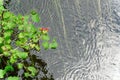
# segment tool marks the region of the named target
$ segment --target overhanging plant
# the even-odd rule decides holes
[[[34,65],[28,66],[25,65],[24,60],[26,60],[29,56],[30,50],[34,50],[38,51],[42,50],[40,49],[39,40],[43,40],[42,41],[41,45],[45,48],[43,49],[55,49],[57,47],[57,43],[55,39],[54,38],[52,42],[48,41],[50,40],[50,38],[48,34],[48,28],[38,28],[33,25],[32,22],[39,22],[40,20],[39,16],[36,11],[30,11],[32,12],[28,15],[24,15],[24,16],[20,14],[18,15],[16,15],[3,7],[3,0],[0,0],[0,78],[4,78],[7,77],[7,80],[20,80],[20,78],[16,76],[10,75],[11,72],[15,70],[25,69],[24,70],[24,76],[27,77],[35,77],[38,71],[35,67]],[[18,69],[15,69],[16,68]]]

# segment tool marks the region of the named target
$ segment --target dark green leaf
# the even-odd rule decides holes
[[[14,71],[14,70],[13,66],[9,65],[7,65],[4,70],[7,72],[10,71]]]

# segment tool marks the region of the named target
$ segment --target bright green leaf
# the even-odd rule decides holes
[[[8,79],[6,80],[20,80],[20,78],[15,76],[16,77],[10,77],[12,76],[8,77]]]
[[[35,48],[38,52],[40,50],[40,46],[39,45],[35,45]]]
[[[3,52],[4,56],[6,57],[10,56],[10,53],[8,52]]]
[[[5,70],[0,69],[0,78],[4,78],[5,73],[6,74]]]
[[[13,30],[8,30],[4,32],[4,37],[7,38],[5,37],[10,37],[13,32]]]
[[[39,15],[37,14],[33,15],[32,16],[32,20],[35,22],[39,22],[40,20]]]
[[[44,48],[44,49],[48,49],[49,48],[49,44],[46,40],[46,42],[43,42],[42,45]]]
[[[18,52],[16,53],[19,58],[26,59],[28,57],[28,53],[26,52]]]
[[[0,38],[0,44],[3,43],[3,39],[4,40],[1,36]]]
[[[42,39],[48,41],[50,39],[48,35],[42,35]]]
[[[0,6],[3,5],[3,0],[0,0]]]
[[[10,57],[10,63],[14,64],[14,63],[18,61],[12,57]]]
[[[53,40],[52,44],[51,42],[49,46],[51,49],[56,49],[58,45],[56,41],[57,40]]]
[[[18,38],[24,38],[24,33],[19,33]]]
[[[24,72],[25,77],[27,78],[32,75],[26,72],[25,74]]]
[[[19,69],[23,68],[23,64],[21,63],[16,64],[18,65],[18,69]]]
[[[11,15],[11,13],[9,12],[5,12],[3,16],[5,18],[9,18]]]
[[[36,76],[34,75],[38,72],[37,71],[33,66],[29,66],[28,69],[31,73],[33,77],[34,76]]]

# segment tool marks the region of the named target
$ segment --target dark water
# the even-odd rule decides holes
[[[50,34],[51,36],[55,36],[59,44],[59,46],[56,50],[52,50],[46,51],[42,50],[41,53],[35,53],[39,58],[44,60],[47,64],[48,71],[50,71],[50,73],[53,73],[53,77],[57,80],[120,80],[120,50],[119,52],[120,46],[120,1],[118,0],[13,0],[10,4],[9,9],[17,14],[20,13],[24,14],[28,13],[31,9],[36,9],[39,13],[41,16],[41,23],[35,25],[40,26],[50,27]]]

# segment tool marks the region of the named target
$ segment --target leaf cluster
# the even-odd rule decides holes
[[[48,34],[48,31],[47,33],[43,33],[43,32],[39,30],[40,29],[36,27],[31,23],[36,22],[40,22],[40,19],[38,13],[35,11],[31,11],[31,13],[27,15],[24,15],[24,16],[20,14],[16,15],[13,13],[7,10],[3,7],[3,0],[0,0],[0,57],[0,63],[4,63],[4,66],[0,66],[0,78],[5,78],[5,76],[9,77],[6,79],[9,80],[20,80],[19,77],[14,76],[7,76],[7,72],[8,73],[14,71],[14,65],[17,65],[17,68],[20,69],[26,69],[26,72],[24,73],[25,77],[34,77],[37,73],[37,68],[36,70],[35,66],[28,66],[26,67],[23,62],[25,62],[23,61],[29,57],[30,50],[34,50],[41,51],[39,41],[42,40],[42,43],[41,43],[45,50],[46,49],[55,49],[57,47],[57,43],[55,39],[51,42],[49,42],[50,38]],[[1,61],[5,61],[3,62],[1,62]]]

